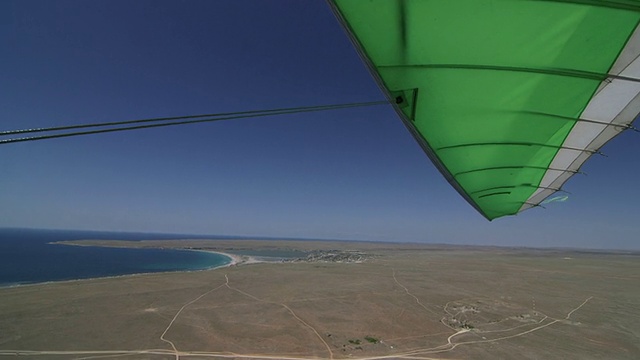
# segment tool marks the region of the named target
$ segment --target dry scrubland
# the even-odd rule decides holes
[[[192,247],[223,250],[256,249],[358,249],[370,256],[364,263],[309,262],[289,263],[261,263],[194,272],[154,274],[44,284],[0,289],[0,358],[33,358],[46,359],[91,358],[123,359],[272,358],[309,359],[313,358],[510,359],[639,359],[640,351],[640,256],[635,255],[506,249],[335,242],[247,241],[147,241],[143,242],[108,242],[119,246]]]

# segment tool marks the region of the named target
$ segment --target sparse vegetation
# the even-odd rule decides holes
[[[214,251],[271,249],[276,245],[308,252],[314,248],[345,249],[360,247],[375,260],[353,266],[331,263],[250,264],[217,270],[139,275],[1,288],[0,293],[0,330],[0,358],[11,357],[18,351],[42,351],[41,357],[24,352],[24,358],[67,359],[56,351],[79,351],[75,357],[90,357],[92,351],[115,351],[136,348],[120,357],[151,357],[146,351],[156,349],[161,345],[158,336],[170,325],[170,318],[176,315],[176,320],[164,337],[177,343],[178,351],[200,355],[201,350],[213,353],[233,352],[241,356],[298,354],[300,358],[330,358],[333,350],[334,359],[401,357],[407,352],[428,349],[443,358],[493,359],[528,358],[593,358],[638,360],[638,342],[633,333],[624,329],[637,329],[637,320],[620,309],[629,309],[629,300],[640,297],[640,288],[629,285],[640,268],[637,256],[583,256],[584,267],[557,261],[555,251],[547,256],[536,250],[449,249],[417,244],[348,243],[337,242],[242,240],[175,240],[116,243],[123,246],[190,247]],[[531,294],[535,294],[539,310],[555,319],[545,318],[531,309]],[[541,268],[562,273],[539,282]],[[317,331],[318,336],[293,316],[292,311]],[[610,346],[585,340],[587,335],[614,345]],[[155,359],[171,355],[168,343]],[[470,343],[477,340],[497,346],[481,346]],[[412,296],[436,313],[423,310]],[[265,319],[259,326],[252,326],[258,319]],[[587,294],[601,300],[588,301]],[[279,303],[291,306],[289,312]],[[447,340],[460,345],[453,348]],[[579,319],[584,325],[571,324]],[[501,284],[497,293],[494,284]]]
[[[371,343],[375,343],[374,344],[379,342],[379,340],[373,337],[369,336],[365,336],[364,339]]]

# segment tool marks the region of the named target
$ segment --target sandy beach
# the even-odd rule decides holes
[[[269,262],[252,256],[244,255],[238,255],[225,252],[208,250],[193,250],[198,251],[218,254],[224,256],[231,258],[231,262],[227,264],[215,267],[207,270],[216,269],[226,267],[244,265],[252,264]]]

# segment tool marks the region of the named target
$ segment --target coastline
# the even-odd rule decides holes
[[[245,265],[259,263],[265,263],[278,262],[276,261],[268,261],[254,256],[233,254],[217,250],[186,247],[158,246],[140,247],[125,246],[131,242],[124,240],[108,240],[116,245],[109,245],[89,243],[78,243],[76,239],[70,241],[60,241],[50,242],[47,244],[57,245],[91,247],[138,249],[163,249],[183,251],[194,251],[218,254],[230,258],[231,262],[228,264],[199,270],[205,270],[219,268],[228,266]],[[196,270],[181,270],[184,271],[198,271]],[[144,240],[138,242],[142,243]]]
[[[0,289],[20,288],[30,286],[37,286],[88,281],[92,281],[106,279],[113,279],[133,277],[160,274],[185,273],[211,271],[227,267],[244,265],[267,262],[269,261],[262,261],[250,256],[236,255],[218,251],[195,249],[183,249],[173,248],[169,250],[193,251],[218,254],[230,259],[227,263],[220,265],[197,269],[172,270],[149,272],[142,272],[127,274],[80,278],[76,279],[57,280],[29,283],[16,283],[4,285],[0,285]],[[101,246],[72,243],[58,242],[51,242],[48,244],[74,246],[101,247]],[[163,249],[159,247],[153,249]]]
[[[211,270],[225,267],[245,265],[260,263],[267,263],[271,261],[261,260],[253,256],[232,254],[224,252],[212,250],[196,249],[175,249],[178,250],[184,250],[204,252],[218,254],[229,258],[232,260],[227,264],[207,269],[205,270]]]

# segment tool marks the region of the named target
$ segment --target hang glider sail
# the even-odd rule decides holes
[[[466,200],[489,220],[519,212],[538,205],[557,190],[573,175],[577,173],[584,162],[608,141],[630,126],[640,111],[640,2],[628,0],[376,0],[329,0],[331,7],[381,88],[392,102],[401,119],[443,175]]]

